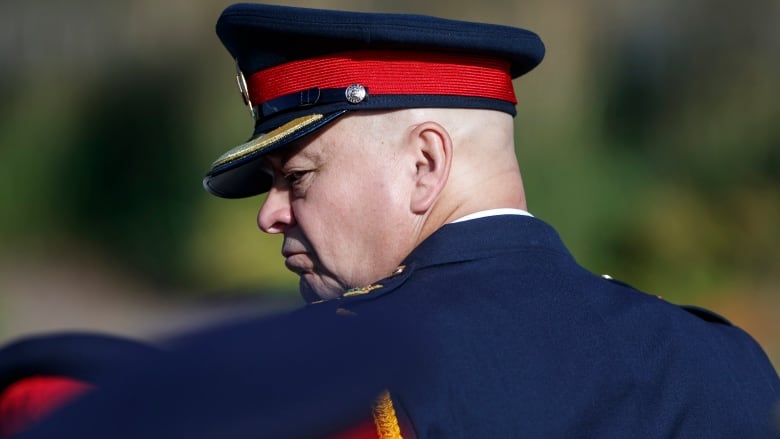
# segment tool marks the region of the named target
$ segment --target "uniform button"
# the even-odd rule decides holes
[[[348,102],[352,104],[357,104],[361,102],[365,99],[367,95],[367,91],[363,85],[357,84],[352,84],[347,87],[345,91],[345,96]]]

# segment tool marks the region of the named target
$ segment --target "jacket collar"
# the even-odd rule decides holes
[[[337,299],[313,302],[309,304],[331,303],[338,307],[337,313],[352,313],[348,309],[339,306],[372,299],[388,294],[402,285],[418,270],[434,266],[480,259],[506,253],[521,251],[557,253],[572,258],[557,233],[550,225],[534,217],[517,215],[499,215],[448,224],[440,228],[418,246],[393,273],[387,277],[369,285],[349,290]]]
[[[569,254],[556,231],[548,224],[534,217],[514,215],[501,215],[476,219],[463,222],[448,224],[438,230],[420,244],[404,261],[404,265],[418,269],[430,266],[472,260],[525,248],[530,249],[550,251],[563,254]]]

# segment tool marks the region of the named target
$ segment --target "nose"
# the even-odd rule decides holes
[[[272,187],[268,194],[266,199],[259,210],[257,220],[258,226],[262,231],[270,234],[283,233],[288,229],[295,225],[295,219],[293,213],[288,190],[276,187]]]

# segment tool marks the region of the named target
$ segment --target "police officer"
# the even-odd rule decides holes
[[[395,405],[407,413],[418,437],[617,437],[720,436],[745,437],[768,431],[772,403],[778,399],[778,377],[759,346],[745,333],[709,311],[682,308],[619,283],[593,275],[577,265],[552,228],[529,214],[512,138],[516,100],[511,81],[540,63],[545,49],[536,34],[520,29],[423,17],[308,10],[256,5],[237,5],[224,11],[216,30],[245,77],[247,100],[257,120],[252,139],[218,159],[203,183],[210,193],[224,197],[241,197],[268,192],[257,218],[263,232],[283,234],[285,265],[299,275],[302,295],[316,305],[359,314],[395,316],[399,326],[412,326],[425,339],[437,367],[437,376],[423,388],[396,389],[392,394]]]
[[[551,226],[529,214],[513,141],[516,98],[511,81],[535,68],[545,52],[538,35],[523,29],[410,15],[372,14],[241,4],[227,8],[218,21],[217,34],[238,63],[240,86],[256,123],[250,140],[216,159],[203,184],[214,195],[233,199],[268,193],[256,219],[263,232],[282,234],[285,265],[300,276],[300,291],[309,304],[292,319],[273,325],[197,335],[179,363],[184,374],[158,372],[147,382],[166,383],[142,410],[154,413],[155,404],[185,404],[199,414],[182,421],[181,416],[157,417],[154,426],[138,417],[132,428],[142,436],[208,437],[219,432],[221,437],[316,437],[311,429],[301,432],[302,425],[350,412],[350,422],[358,422],[352,410],[332,410],[342,398],[334,383],[378,391],[377,381],[365,376],[375,369],[387,385],[373,411],[379,437],[503,438],[514,437],[755,437],[772,435],[771,411],[780,394],[779,378],[762,350],[751,337],[722,318],[704,310],[683,308],[580,268]],[[253,366],[233,375],[237,398],[214,385],[176,400],[176,391],[224,370],[235,371],[237,360]],[[363,359],[344,346],[312,355],[315,345],[375,334],[377,339],[353,344]],[[97,403],[111,420],[111,401],[119,398],[121,389]],[[287,343],[291,332],[310,335],[308,344]],[[415,345],[404,352],[387,332]],[[100,429],[51,430],[93,434]],[[385,364],[411,364],[415,367],[382,369]],[[385,331],[367,325],[381,318]],[[262,365],[261,352],[277,366]],[[340,329],[338,320],[358,322]],[[275,420],[261,425],[252,416]],[[277,385],[291,393],[282,398]],[[274,392],[262,392],[271,381]]]

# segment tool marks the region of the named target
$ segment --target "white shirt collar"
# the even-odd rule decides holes
[[[456,223],[476,219],[494,216],[503,215],[514,215],[533,216],[528,212],[524,210],[520,209],[508,208],[500,208],[496,209],[493,209],[476,212],[462,217],[455,220],[450,223]]]

